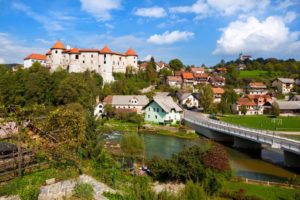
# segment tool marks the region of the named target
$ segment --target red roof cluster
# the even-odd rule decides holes
[[[257,104],[249,99],[250,98],[240,98],[237,103],[239,104],[237,105],[244,106],[256,106]]]
[[[23,59],[26,60],[30,59],[41,60],[46,60],[46,55],[39,54],[33,53],[35,54],[31,54],[25,58]]]
[[[188,72],[184,72],[180,75],[182,75],[183,79],[194,79],[194,77],[192,73]]]

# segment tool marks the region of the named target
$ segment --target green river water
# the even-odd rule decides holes
[[[283,156],[282,152],[269,149],[264,149],[261,151],[261,155],[259,155],[247,152],[248,153],[242,152],[227,145],[223,145],[228,153],[231,167],[235,175],[258,180],[270,181],[279,182],[284,182],[296,175],[294,174],[296,173],[282,167],[283,163]],[[158,156],[164,158],[169,158],[173,155],[181,151],[186,147],[203,144],[203,141],[199,140],[192,140],[177,138],[177,137],[154,134],[142,134],[144,138],[145,146],[145,154],[146,158],[150,158],[153,156]],[[115,132],[108,136],[107,140],[119,140],[121,137],[121,133]]]

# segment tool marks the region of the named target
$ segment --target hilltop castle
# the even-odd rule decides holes
[[[111,51],[107,45],[102,50],[96,49],[86,49],[70,48],[66,48],[61,41],[57,41],[45,55],[37,54],[32,54],[28,56],[24,59],[24,67],[26,68],[31,67],[32,64],[37,61],[46,67],[48,67],[52,72],[60,68],[67,70],[69,72],[75,72],[77,73],[87,71],[85,70],[94,71],[100,74],[103,78],[104,82],[109,83],[115,80],[114,79],[112,73],[115,72],[126,73],[126,68],[130,66],[134,69],[138,70],[138,56],[131,47],[126,53],[119,53]]]

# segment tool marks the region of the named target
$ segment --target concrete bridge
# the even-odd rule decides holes
[[[273,148],[279,149],[283,150],[284,154],[285,165],[289,167],[300,167],[300,141],[285,138],[277,136],[274,132],[247,128],[236,125],[231,124],[216,120],[210,119],[202,114],[196,112],[185,110],[183,119],[186,125],[194,129],[198,133],[203,135],[213,140],[223,142],[233,142],[233,146],[237,148],[252,149],[261,149],[267,145]]]

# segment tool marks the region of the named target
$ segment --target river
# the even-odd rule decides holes
[[[231,167],[233,171],[236,176],[240,176],[252,179],[277,182],[286,182],[290,178],[295,177],[295,173],[289,170],[282,167],[283,161],[283,154],[278,151],[270,149],[263,149],[260,156],[258,153],[243,152],[233,148],[229,145],[223,145],[229,155],[229,159]],[[154,156],[158,156],[164,158],[169,158],[173,155],[181,151],[186,147],[203,144],[203,141],[199,140],[192,140],[177,138],[177,137],[154,134],[142,134],[144,138],[145,146],[145,157],[150,158]],[[122,134],[115,132],[107,136],[107,140],[120,140]]]

